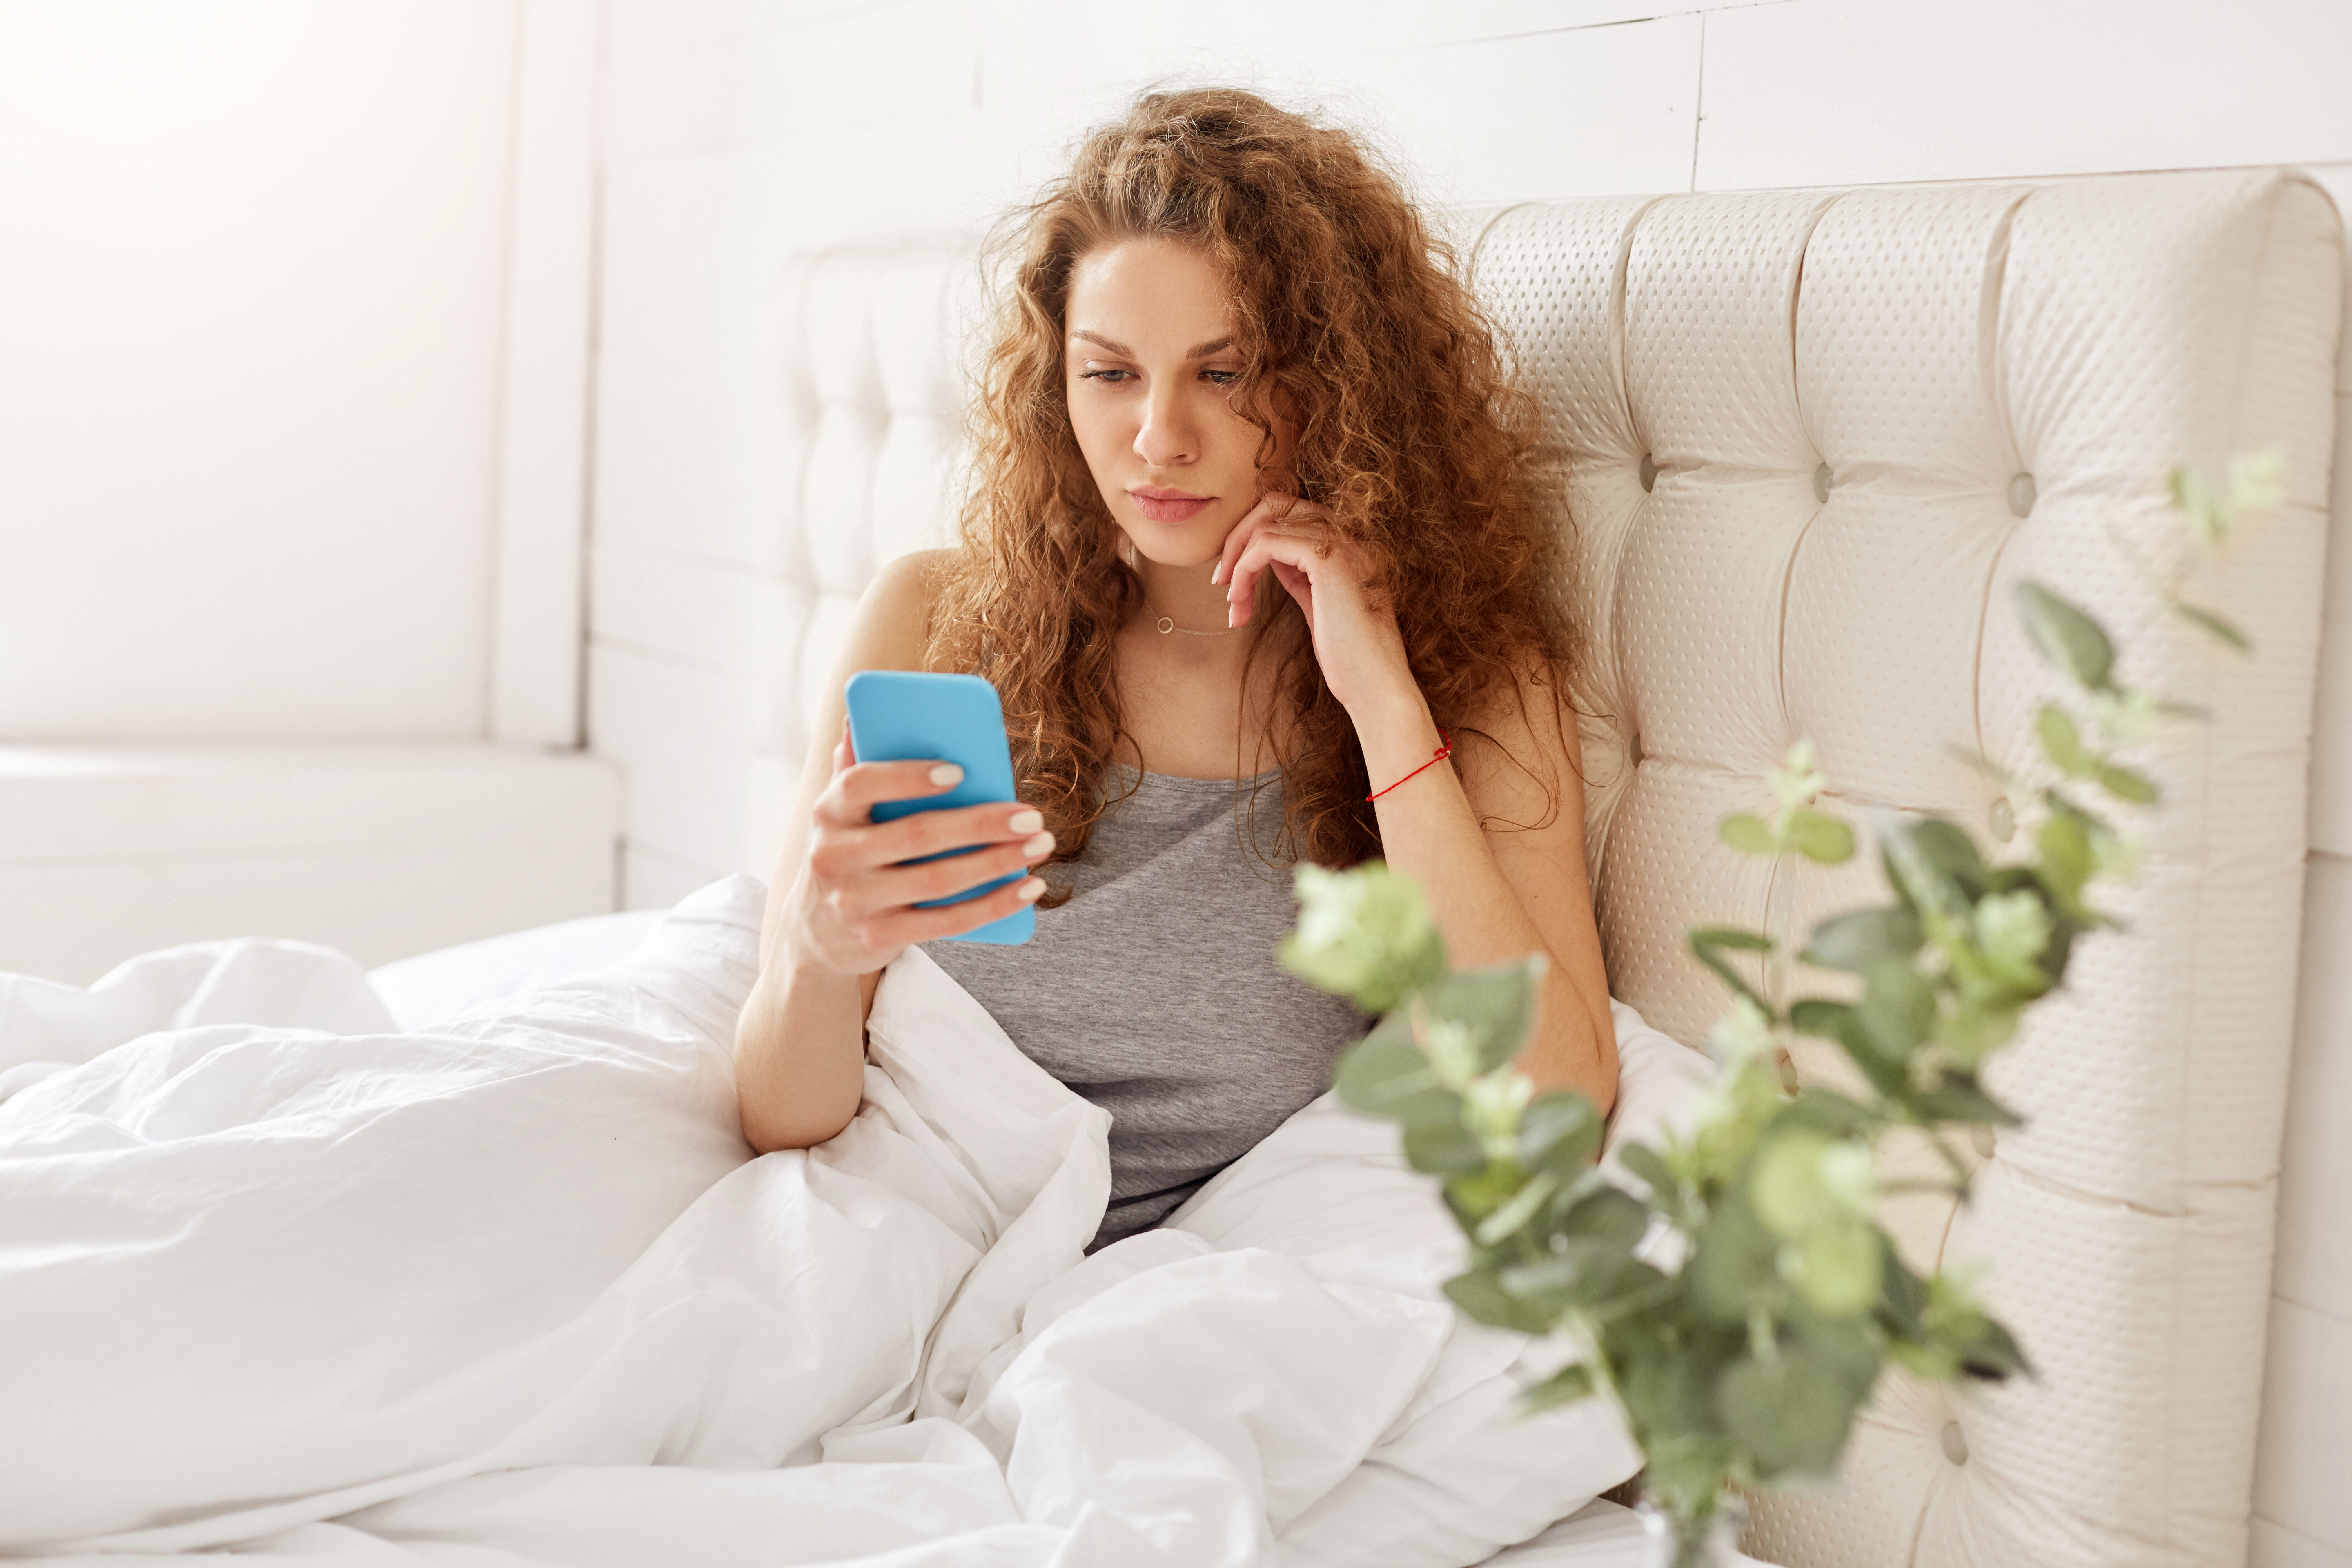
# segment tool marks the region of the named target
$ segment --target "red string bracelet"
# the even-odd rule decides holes
[[[1442,727],[1438,727],[1442,743],[1428,761],[1384,788],[1371,793],[1365,797],[1368,802],[1374,801],[1449,756],[1451,752],[1450,738]]]

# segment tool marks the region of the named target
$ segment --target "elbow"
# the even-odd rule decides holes
[[[758,1154],[814,1147],[839,1134],[856,1116],[856,1105],[854,1101],[845,1108],[775,1103],[780,1097],[757,1093],[750,1083],[739,1082],[738,1103],[742,1136]]]
[[[862,1049],[857,1063],[845,1076],[809,1071],[811,1064],[780,1056],[778,1024],[757,987],[738,1019],[734,1059],[739,1120],[742,1137],[758,1154],[813,1147],[838,1135],[855,1117],[862,1100]]]

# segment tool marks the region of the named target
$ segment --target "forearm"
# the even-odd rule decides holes
[[[735,1042],[739,1100],[744,1136],[760,1152],[810,1146],[834,1136],[854,1117],[862,1098],[864,1062],[864,1002],[859,977],[796,961],[787,943],[776,942],[765,955],[761,974],[740,1016]]]
[[[1551,952],[1541,931],[1497,865],[1486,834],[1454,770],[1441,762],[1379,797],[1375,808],[1384,859],[1419,883],[1456,969],[1491,966],[1541,952],[1549,960],[1539,995],[1538,1025],[1517,1063],[1541,1088],[1571,1087],[1583,1092],[1605,1112],[1613,1102],[1618,1070],[1605,980],[1600,974],[1596,955]],[[1360,739],[1375,789],[1401,779],[1431,760],[1442,739],[1418,690],[1407,690],[1354,714]]]

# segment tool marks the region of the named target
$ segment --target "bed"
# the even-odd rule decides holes
[[[1894,1380],[1849,1450],[1843,1489],[1759,1504],[1748,1549],[1793,1568],[2231,1565],[2245,1561],[2301,913],[2308,764],[2343,294],[2342,227],[2326,195],[2293,172],[2248,170],[1982,184],[1607,198],[1459,215],[1473,276],[1538,398],[1579,570],[1561,588],[1592,633],[1584,688],[1590,857],[1613,990],[1680,1041],[1697,1044],[1722,1002],[1678,939],[1695,924],[1750,924],[1785,907],[1801,922],[1868,900],[1869,867],[1773,883],[1714,839],[1718,817],[1767,804],[1764,773],[1793,737],[1811,737],[1840,806],[1938,810],[1995,838],[2014,821],[2006,795],[1964,753],[2033,779],[2032,713],[2052,685],[2005,607],[2019,579],[2044,579],[2106,619],[2142,679],[2213,715],[2169,732],[2145,755],[2168,804],[2147,821],[2147,873],[2118,903],[2132,934],[2098,945],[2001,1067],[1997,1087],[2031,1124],[1982,1149],[1974,1205],[1898,1205],[1888,1220],[1915,1262],[1985,1263],[1990,1293],[2042,1367],[2040,1381],[1964,1401]],[[783,285],[784,353],[774,444],[792,477],[783,527],[799,580],[797,700],[779,704],[768,744],[782,771],[803,753],[803,720],[858,594],[881,560],[940,538],[955,468],[956,357],[971,312],[970,262],[951,247],[858,247],[802,257]],[[2221,656],[2160,613],[2107,526],[2170,567],[2186,557],[2161,496],[2166,469],[2268,447],[2284,458],[2285,501],[2199,589],[2258,636],[2252,658]]]
[[[1353,1118],[1302,1119],[1139,1250],[1106,1249],[1076,1294],[1039,1270],[1081,1230],[1086,1110],[1002,1043],[911,960],[885,984],[867,1110],[835,1154],[746,1162],[732,1137],[723,1046],[757,931],[758,885],[737,878],[662,912],[578,921],[360,973],[337,953],[258,941],[151,956],[88,993],[0,979],[0,1207],[19,1229],[0,1265],[81,1270],[32,1311],[0,1284],[0,1361],[15,1422],[0,1431],[0,1521],[10,1554],[136,1561],[205,1549],[284,1562],[637,1563],[689,1543],[697,1562],[1381,1562],[1390,1508],[1484,1545],[1401,1561],[1590,1568],[1639,1561],[1630,1515],[1591,1496],[1610,1480],[1595,1410],[1519,1427],[1423,1420],[1507,1387],[1530,1348],[1466,1336],[1395,1271],[1446,1239],[1401,1224],[1311,1254],[1265,1242],[1264,1205],[1294,1152],[1380,1164]],[[1706,1081],[1696,1052],[1721,999],[1679,941],[1690,925],[1818,916],[1867,897],[1868,868],[1775,880],[1716,844],[1716,819],[1766,802],[1765,772],[1797,735],[1812,738],[1842,805],[1942,811],[2001,838],[2014,811],[1966,752],[2032,778],[2031,714],[2049,681],[2002,609],[2011,583],[2045,578],[2107,619],[2144,679],[2210,711],[2136,757],[2164,786],[2142,880],[2116,897],[2131,931],[2099,944],[2006,1061],[1997,1087],[2030,1124],[1984,1144],[1970,1207],[1906,1199],[1886,1216],[1915,1263],[1987,1263],[1989,1292],[2041,1367],[2038,1381],[1966,1399],[1891,1378],[1854,1437],[1840,1486],[1758,1500],[1747,1550],[1789,1568],[2222,1564],[2243,1562],[2294,986],[2341,267],[2340,227],[2324,195],[2292,174],[2259,171],[2008,184],[1607,199],[1459,215],[1468,266],[1538,399],[1591,655],[1582,676],[1591,855],[1602,934],[1629,1042],[1624,1121],[1676,1115]],[[793,687],[768,737],[780,762],[803,754],[805,713],[864,585],[892,554],[939,539],[955,479],[956,352],[969,332],[969,258],[951,246],[812,254],[787,271],[777,447],[793,476]],[[1191,1353],[1167,1317],[1140,1357],[1107,1306],[1181,1279],[1196,1319],[1255,1308],[1266,1346],[1328,1321],[1367,1351],[1358,1375],[1277,1356],[1261,1379],[1305,1378],[1284,1432],[1354,1425],[1344,1457],[1206,1430],[1235,1531],[1211,1542],[1152,1463],[1086,1464],[1080,1437],[1150,1426],[1087,1416],[1138,1363]],[[963,1258],[860,1299],[940,1292],[936,1323],[840,1322],[913,1371],[821,1433],[780,1428],[775,1409],[824,1388],[845,1355],[761,1300],[816,1301],[798,1265],[747,1270],[736,1242],[826,1223],[856,1247],[887,1208],[922,1245],[857,1253],[877,1270]],[[2109,531],[2172,563],[2161,474],[2259,447],[2282,454],[2286,500],[2200,586],[2259,638],[2252,658],[2222,658],[2157,614]],[[1003,1133],[976,1106],[1064,1156],[1001,1184],[961,1152]],[[524,1247],[572,1272],[524,1302],[478,1289]],[[975,1449],[945,1416],[1018,1405]],[[1360,1485],[1376,1451],[1423,1491]],[[192,1236],[237,1267],[177,1267]],[[530,1307],[563,1333],[495,1334]],[[1440,1394],[1432,1372],[1460,1350],[1476,1363]],[[1129,1345],[1089,1366],[1034,1351]],[[343,1323],[369,1324],[366,1359],[339,1352]],[[1023,1468],[1027,1430],[1065,1445]],[[284,1276],[302,1310],[248,1287]],[[519,1139],[544,1160],[484,1162]],[[282,1384],[257,1405],[238,1375]]]

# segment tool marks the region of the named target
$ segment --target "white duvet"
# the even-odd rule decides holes
[[[123,1563],[203,1549],[318,1563],[639,1565],[1466,1563],[1537,1532],[1633,1471],[1638,1458],[1612,1413],[1597,1402],[1515,1420],[1509,1398],[1548,1348],[1457,1321],[1437,1292],[1459,1244],[1425,1181],[1398,1167],[1391,1129],[1318,1102],[1215,1181],[1166,1227],[1082,1258],[1108,1194],[1107,1117],[1033,1065],[919,950],[891,967],[875,1005],[864,1106],[848,1131],[817,1150],[751,1158],[738,1131],[729,1042],[753,967],[761,889],[740,878],[688,899],[625,964],[404,1033],[347,959],[290,943],[213,944],[135,960],[90,992],[0,976],[0,1555]],[[1620,1009],[1625,1077],[1617,1132],[1681,1112],[1705,1066]]]

